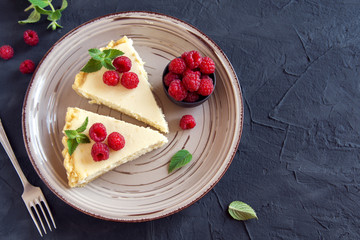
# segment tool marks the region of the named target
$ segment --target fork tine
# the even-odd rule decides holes
[[[36,207],[37,203],[38,205],[39,203],[37,199],[35,199],[36,203],[35,206],[32,202],[31,204],[35,211],[39,220],[40,220],[41,225],[45,233],[46,235],[47,233],[42,220],[40,215]]]
[[[53,224],[54,228],[56,229],[56,225],[53,218],[52,214],[45,198],[43,197],[45,196],[41,196],[40,200],[43,202],[46,208],[47,212],[49,215]]]
[[[50,225],[47,217],[44,211],[43,207],[41,203],[41,198],[40,196],[40,201],[38,205],[39,205],[42,213],[45,219],[50,230],[51,232],[52,230],[52,229]]]
[[[37,221],[33,214],[32,209],[31,211],[31,206],[28,205],[30,204],[25,203],[26,206],[28,211],[31,216],[31,217],[39,232],[41,236],[42,238],[43,236]]]

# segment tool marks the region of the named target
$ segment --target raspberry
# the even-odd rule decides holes
[[[212,81],[210,77],[202,77],[199,88],[197,92],[199,94],[203,96],[207,96],[211,94],[214,88],[213,82]]]
[[[111,132],[113,133],[109,134],[107,141],[109,147],[114,150],[116,151],[122,149],[125,145],[125,140],[123,136],[120,133],[116,132]]]
[[[191,69],[195,69],[195,68],[199,67],[200,64],[202,60],[200,53],[194,50],[189,52],[188,52],[185,57],[185,62],[187,67]]]
[[[181,118],[180,123],[180,125],[181,129],[185,130],[187,129],[191,129],[195,127],[196,125],[196,123],[194,117],[191,115],[185,115]]]
[[[188,52],[184,52],[181,56],[182,60],[183,58],[185,62],[185,60],[186,56],[190,53]]]
[[[187,91],[183,84],[180,80],[174,80],[170,83],[169,87],[168,92],[171,97],[177,101],[181,101],[186,98],[187,94]]]
[[[184,76],[182,80],[183,83],[186,89],[190,92],[194,92],[198,90],[200,85],[200,78],[198,74],[194,72],[193,73],[189,73]]]
[[[35,69],[35,63],[32,61],[28,59],[28,60],[23,61],[20,65],[19,70],[24,74],[26,74],[33,73]]]
[[[115,86],[119,83],[120,79],[120,78],[117,72],[115,71],[106,71],[103,75],[103,82],[108,85],[111,86]]]
[[[178,74],[177,74],[170,72],[168,73],[164,76],[164,84],[167,86],[169,86],[172,81],[178,79],[179,81],[180,77]]]
[[[201,73],[206,74],[210,74],[214,73],[215,69],[215,64],[212,59],[208,57],[204,57],[202,60],[202,61],[199,67],[200,67],[200,69]]]
[[[107,160],[109,157],[109,147],[104,143],[96,142],[98,143],[94,143],[91,150],[91,154],[94,161],[98,161]]]
[[[190,102],[190,103],[198,101],[199,97],[200,98],[199,94],[198,94],[195,92],[190,92],[186,95],[188,96],[183,100],[186,102]]]
[[[176,58],[172,60],[169,65],[169,71],[174,73],[177,74],[181,74],[185,71],[186,67],[185,61],[181,58]]]
[[[188,68],[187,68],[182,75],[183,77],[190,73],[196,73],[200,78],[201,75],[200,71],[194,71]]]
[[[89,130],[89,134],[90,138],[96,142],[101,142],[106,139],[107,134],[105,126],[101,123],[94,123]]]
[[[124,56],[121,56],[114,59],[113,64],[118,72],[121,73],[127,72],[130,71],[132,65],[131,61],[128,57]]]
[[[32,30],[28,30],[24,32],[23,36],[25,43],[31,46],[34,46],[38,44],[39,40],[39,38],[36,32]]]
[[[14,52],[13,48],[9,45],[4,45],[0,47],[0,57],[3,59],[7,60],[12,58],[14,54]]]
[[[137,87],[139,82],[139,79],[136,73],[130,72],[124,72],[121,78],[121,83],[124,87],[128,89],[132,89]]]

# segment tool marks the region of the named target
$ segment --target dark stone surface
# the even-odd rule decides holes
[[[15,57],[8,61],[1,60],[0,115],[20,164],[30,182],[41,187],[52,209],[58,228],[43,239],[260,239],[360,239],[360,136],[360,48],[360,4],[354,0],[336,1],[297,1],[293,0],[251,1],[201,1],[184,0],[180,1],[139,1],[95,0],[69,1],[69,7],[63,13],[61,23],[65,28],[54,32],[46,29],[48,23],[44,20],[34,25],[18,26],[17,21],[28,16],[22,11],[29,5],[24,1],[2,0],[0,4],[1,13],[0,18],[0,45],[11,44],[15,50]],[[123,223],[109,222],[93,218],[71,208],[55,196],[43,183],[34,170],[27,156],[22,137],[21,124],[22,103],[31,75],[22,75],[17,69],[21,61],[30,58],[38,63],[47,50],[64,34],[85,21],[110,13],[131,10],[155,11],[176,17],[197,27],[215,41],[225,52],[235,68],[243,90],[245,117],[243,134],[239,149],[231,166],[220,182],[203,198],[188,208],[174,215],[154,221],[142,223]],[[40,239],[38,233],[21,199],[22,186],[4,150],[0,148],[0,239]],[[249,203],[257,212],[259,219],[242,222],[233,220],[226,211],[229,203],[235,199]],[[22,39],[22,33],[29,28],[36,30],[40,37],[40,44],[34,47],[26,46]]]

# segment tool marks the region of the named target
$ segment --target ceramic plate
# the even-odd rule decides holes
[[[229,166],[236,152],[241,135],[243,119],[243,106],[240,88],[236,74],[224,53],[211,39],[192,26],[180,20],[162,14],[146,12],[123,12],[109,15],[92,20],[74,29],[58,41],[45,55],[34,74],[26,95],[23,108],[23,135],[28,154],[33,165],[40,177],[55,194],[69,205],[87,214],[107,220],[132,222],[156,219],[178,212],[201,198],[219,181]],[[107,115],[139,125],[143,124],[107,107],[89,104],[87,100],[77,95],[71,88],[76,75],[89,58],[87,49],[103,47],[111,40],[119,39],[125,35],[133,39],[135,47],[144,61],[156,99],[163,110],[169,124],[170,132],[167,136],[170,142],[165,146],[111,171],[82,188],[69,189],[61,153],[63,148],[61,141],[67,106],[78,107],[101,114]],[[196,49],[203,55],[211,57],[216,65],[217,86],[214,93],[206,103],[194,108],[182,108],[172,103],[164,93],[161,80],[162,72],[169,61],[183,52]],[[193,159],[188,165],[170,174],[166,171],[172,155],[184,147],[193,154]],[[185,131],[179,128],[179,120],[183,114],[192,114],[198,123],[194,129]]]

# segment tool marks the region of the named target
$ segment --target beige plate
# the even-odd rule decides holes
[[[221,178],[229,166],[236,152],[241,136],[243,120],[243,105],[240,88],[236,74],[226,56],[214,42],[201,32],[190,25],[172,17],[156,13],[144,12],[123,12],[109,15],[92,20],[72,30],[57,42],[45,55],[34,74],[26,95],[23,108],[23,136],[30,159],[39,176],[56,195],[70,205],[83,212],[102,219],[131,222],[152,220],[173,214],[197,201],[209,191]],[[145,67],[149,74],[149,80],[152,85],[156,99],[166,115],[170,130],[168,135],[169,143],[162,148],[149,153],[134,161],[123,165],[99,178],[83,188],[70,189],[67,185],[65,170],[62,165],[62,147],[61,140],[65,114],[67,106],[78,107],[140,125],[141,123],[106,107],[88,104],[87,100],[78,96],[71,88],[75,76],[88,59],[87,49],[105,46],[110,40],[121,38],[124,34],[134,40],[134,45],[142,58],[146,62]],[[196,50],[213,59],[216,65],[217,86],[215,92],[207,102],[195,108],[182,108],[172,103],[163,92],[161,78],[164,68],[171,59],[188,50]],[[186,166],[171,174],[167,173],[168,164],[172,155],[183,147],[193,153],[193,160]],[[179,120],[183,114],[192,114],[197,122],[197,126],[191,130],[184,131],[179,128]]]

